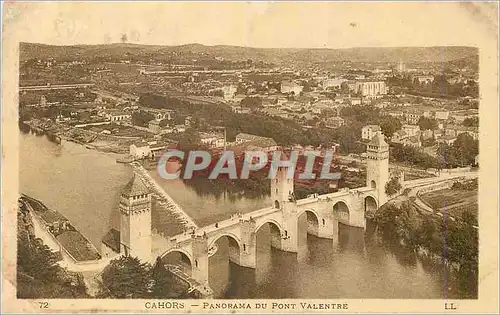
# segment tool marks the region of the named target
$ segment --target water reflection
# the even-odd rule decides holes
[[[219,250],[210,260],[210,283],[217,297],[224,298],[371,298],[443,298],[443,286],[447,275],[433,270],[424,270],[422,263],[409,254],[380,246],[369,240],[365,241],[365,230],[340,225],[338,243],[306,234],[308,224],[302,216],[298,226],[301,234],[298,253],[288,253],[270,247],[271,233],[269,227],[261,229],[257,235],[257,260],[256,269],[245,268],[229,262],[227,243],[221,242]],[[448,298],[461,296],[456,283],[447,278],[447,285],[450,289],[445,290]]]

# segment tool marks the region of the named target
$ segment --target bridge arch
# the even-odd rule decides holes
[[[332,210],[333,210],[334,217],[341,223],[349,225],[350,221],[350,216],[351,210],[347,202],[343,200],[339,200],[334,203]]]
[[[259,230],[265,225],[269,225],[270,238],[271,246],[272,247],[279,249],[281,249],[281,242],[283,237],[287,238],[287,231],[284,230],[279,222],[273,219],[266,219],[256,227],[255,232],[255,234],[258,234]]]
[[[365,216],[369,216],[374,214],[377,210],[378,208],[378,204],[377,200],[374,196],[370,195],[368,195],[363,199]]]
[[[235,244],[239,247],[237,248],[241,248],[241,241],[239,237],[232,233],[228,232],[223,232],[219,234],[217,234],[213,237],[210,238],[209,244],[208,248],[209,248],[213,247],[218,240],[226,236],[229,241],[230,245],[234,245]]]
[[[298,212],[297,216],[298,220],[303,214],[306,214],[307,228],[307,234],[315,235],[318,236],[319,230],[319,226],[325,221],[324,217],[323,220],[315,210],[310,208],[306,208]]]
[[[164,264],[170,264],[180,266],[187,275],[191,275],[192,273],[193,266],[198,263],[193,261],[192,255],[184,249],[180,248],[173,248],[168,250],[161,255],[160,256]]]
[[[255,230],[256,234],[259,230],[261,228],[266,224],[268,223],[272,226],[274,225],[280,232],[281,234],[283,231],[283,229],[280,223],[273,219],[267,219],[265,220],[256,226]]]

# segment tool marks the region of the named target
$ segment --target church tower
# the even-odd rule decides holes
[[[151,192],[139,177],[134,174],[132,178],[124,188],[121,193],[119,206],[120,210],[120,254],[136,257],[143,261],[149,261],[151,256],[151,249],[152,245],[151,234]]]
[[[385,190],[385,186],[389,179],[389,145],[386,143],[383,134],[377,133],[367,145],[367,169],[366,186],[375,189],[379,206],[383,205],[388,200]]]

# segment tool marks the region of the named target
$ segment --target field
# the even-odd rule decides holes
[[[478,213],[478,194],[477,190],[443,189],[421,195],[421,199],[435,210],[444,213],[446,213],[454,217],[460,217],[462,213],[468,211],[477,217]]]

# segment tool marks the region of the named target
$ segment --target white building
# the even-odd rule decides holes
[[[409,137],[419,136],[420,134],[420,127],[417,125],[403,125],[402,128],[402,130],[406,132]]]
[[[137,159],[144,158],[150,156],[151,153],[150,146],[147,142],[138,142],[130,145],[129,150],[129,154],[135,158],[139,158]]]
[[[244,145],[248,149],[260,149],[266,151],[274,151],[280,149],[274,139],[245,133],[240,133],[236,136],[235,145]]]
[[[360,81],[356,81],[355,88],[355,92],[359,92],[362,96],[367,97],[376,97],[380,95],[386,95],[387,93],[387,87],[385,82],[383,81],[361,80]]]
[[[117,110],[110,110],[112,111],[108,111],[105,113],[105,117],[112,122],[126,121],[131,119],[131,114],[129,113]]]
[[[433,82],[434,80],[434,76],[430,75],[417,75],[419,76],[414,76],[413,79],[414,81],[417,80],[419,84],[424,84],[422,83],[428,84]]]
[[[224,86],[222,89],[222,90],[224,94],[224,100],[230,100],[234,99],[234,97],[237,91],[237,89],[235,86],[231,85],[227,86]]]
[[[222,135],[218,134],[205,133],[201,133],[200,135],[200,139],[202,143],[207,145],[213,148],[217,148],[225,146],[224,145],[224,138]]]
[[[341,88],[342,83],[348,81],[344,79],[329,78],[322,81],[322,83],[323,89],[334,88]]]
[[[148,122],[148,128],[154,133],[159,133],[161,132],[160,121],[156,120],[152,120]]]
[[[362,128],[362,139],[366,140],[370,140],[377,134],[382,134],[380,126],[376,125],[367,125]]]
[[[303,87],[292,81],[282,81],[281,84],[281,90],[280,88],[281,93],[285,94],[294,93],[294,95],[298,95],[302,92],[303,88]]]
[[[437,110],[434,115],[435,119],[442,120],[447,120],[449,118],[449,114],[450,114],[448,110]]]

